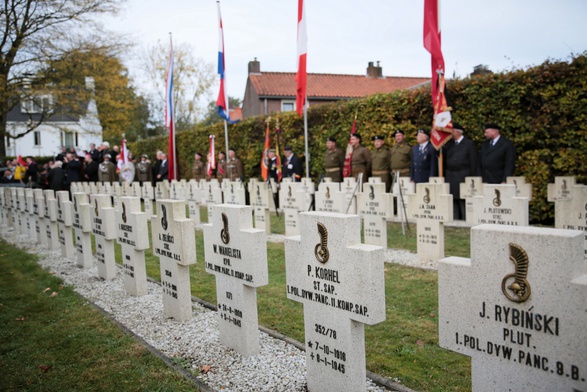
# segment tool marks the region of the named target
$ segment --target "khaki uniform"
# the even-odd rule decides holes
[[[395,176],[395,172],[399,171],[401,177],[410,177],[410,168],[412,156],[412,151],[411,147],[404,143],[394,145],[391,150],[391,168],[392,176]]]
[[[216,177],[220,183],[226,176],[226,160],[223,159],[223,160],[218,161],[216,171]]]
[[[368,174],[371,168],[371,156],[370,151],[361,145],[360,145],[353,149],[352,157],[351,162],[352,176],[356,179],[358,179],[359,174],[363,172],[363,182],[367,182]]]
[[[204,162],[200,161],[195,161],[195,162],[192,169],[193,177],[197,182],[204,178],[205,174],[205,166]]]
[[[105,162],[100,163],[98,170],[98,177],[100,182],[107,182],[112,183],[117,181],[116,174],[116,166],[112,162],[108,161],[109,162],[103,161]]]
[[[342,174],[342,168],[344,164],[344,154],[340,149],[336,148],[333,150],[327,150],[324,157],[324,161],[325,177],[331,178],[333,182],[342,182],[343,179]]]
[[[237,158],[234,158],[229,160],[226,167],[227,169],[226,176],[229,180],[234,181],[243,177],[243,168],[241,160]]]
[[[371,177],[375,177],[380,178],[382,182],[386,184],[386,192],[389,192],[391,186],[390,175],[390,166],[391,152],[387,147],[383,146],[381,148],[377,148],[371,151],[372,169],[372,173]]]
[[[136,163],[136,178],[141,184],[144,182],[152,182],[152,171],[151,164],[148,162],[141,162],[143,161]]]

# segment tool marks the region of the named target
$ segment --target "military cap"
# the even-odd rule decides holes
[[[377,135],[372,138],[373,141],[378,140],[384,140],[384,137],[380,135]]]

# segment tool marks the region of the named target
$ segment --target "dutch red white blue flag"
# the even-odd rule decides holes
[[[297,36],[298,70],[295,78],[296,82],[296,110],[300,116],[302,116],[305,108],[307,107],[307,69],[306,65],[307,61],[307,33],[304,0],[298,0],[298,15]]]
[[[229,105],[226,82],[226,75],[225,73],[226,67],[224,51],[223,25],[222,20],[220,6],[220,2],[217,2],[218,7],[219,27],[219,40],[218,63],[218,73],[220,77],[220,87],[218,97],[217,99],[218,113],[223,119],[232,124],[238,122],[230,120],[229,109]]]
[[[175,134],[174,119],[173,96],[173,68],[174,64],[172,40],[170,35],[170,53],[166,79],[166,101],[164,125],[169,130],[168,169],[168,180],[178,179],[175,149]]]

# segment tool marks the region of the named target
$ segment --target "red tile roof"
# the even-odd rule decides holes
[[[360,75],[322,74],[308,74],[308,98],[355,98],[382,93],[387,93],[412,87],[429,81],[429,78],[409,77],[394,77],[372,78]],[[296,89],[295,73],[279,72],[264,72],[260,74],[250,74],[249,77],[253,87],[260,97],[266,96],[287,97],[294,97]]]

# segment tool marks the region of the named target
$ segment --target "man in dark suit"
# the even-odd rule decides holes
[[[435,148],[429,142],[429,132],[422,130],[417,130],[417,145],[413,147],[411,164],[410,177],[411,181],[415,183],[424,183],[429,181],[429,178],[438,175],[438,160]]]
[[[487,140],[482,144],[481,149],[479,167],[479,171],[484,183],[495,184],[506,183],[506,178],[513,175],[515,166],[516,152],[514,145],[511,141],[500,134],[500,126],[493,124],[486,124],[484,133]]]
[[[465,181],[465,177],[470,176],[476,176],[478,166],[477,157],[477,152],[475,144],[472,140],[463,136],[463,129],[458,123],[453,123],[453,139],[447,143],[445,150],[445,181],[450,184],[450,192],[453,196],[453,212],[454,220],[465,220],[466,207],[465,200],[460,197],[460,184]]]
[[[165,153],[161,153],[161,160],[162,160],[157,177],[157,181],[161,181],[168,180],[168,165],[167,156]]]
[[[284,153],[285,157],[283,165],[283,178],[292,178],[293,176],[295,182],[300,182],[303,172],[301,160],[299,158],[293,151],[292,146],[286,146],[284,149]]]

